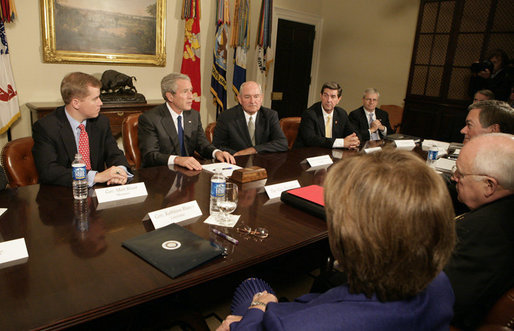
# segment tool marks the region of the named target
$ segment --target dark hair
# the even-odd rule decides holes
[[[363,293],[370,298],[374,293],[380,301],[402,300],[413,296],[425,289],[443,268],[448,260],[455,244],[455,231],[453,207],[446,187],[441,177],[424,163],[421,158],[410,152],[394,150],[345,158],[330,168],[325,183],[325,203],[330,247],[333,254],[347,275],[350,293]]]
[[[325,82],[322,87],[320,92],[322,95],[325,88],[332,90],[337,90],[337,94],[338,98],[341,97],[342,93],[342,89],[340,85],[336,82]]]
[[[500,132],[514,134],[514,110],[507,102],[496,100],[487,100],[483,101],[480,101],[472,104],[468,107],[468,111],[475,109],[480,109],[479,118],[480,124],[485,128],[497,123],[500,127]]]
[[[494,50],[490,52],[488,57],[486,58],[489,60],[493,58],[494,57],[498,57],[500,58],[502,63],[501,66],[502,68],[508,66],[509,62],[509,59],[507,54],[504,50],[500,49],[494,49]]]
[[[66,105],[70,103],[73,98],[83,98],[87,96],[89,92],[88,87],[102,88],[101,81],[91,75],[85,73],[79,72],[72,72],[64,77],[61,83],[60,89],[62,98]]]

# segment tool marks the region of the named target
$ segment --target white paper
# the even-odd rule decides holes
[[[282,192],[291,189],[300,187],[298,180],[292,180],[294,181],[290,181],[272,185],[266,186],[265,187],[266,192],[270,200],[271,199],[272,199],[280,197]]]
[[[395,140],[396,147],[401,150],[411,150],[415,148],[415,144],[414,140]]]
[[[230,164],[225,162],[221,162],[219,163],[214,163],[210,164],[202,165],[203,170],[213,173],[218,169],[221,168],[222,172],[222,174],[226,177],[230,177],[232,174],[234,170],[241,169],[241,167],[236,165]]]
[[[380,147],[372,147],[370,148],[365,148],[364,151],[367,155],[368,154],[376,152],[380,151],[383,149]]]
[[[0,268],[3,268],[19,264],[24,263],[28,260],[28,253],[26,245],[24,238],[20,238],[13,240],[7,241],[0,243]]]
[[[453,167],[455,166],[456,162],[455,160],[451,160],[446,158],[441,158],[437,159],[433,166],[436,170],[447,173],[451,173]]]
[[[197,201],[191,201],[189,202],[166,208],[148,213],[149,218],[151,219],[152,223],[156,229],[166,226],[170,224],[179,222],[202,215],[202,212],[198,205]]]
[[[228,221],[226,221],[222,220],[222,214],[214,216],[214,215],[209,216],[204,222],[204,223],[214,225],[233,228],[238,221],[240,217],[240,215],[238,215],[228,214]]]
[[[422,144],[422,149],[423,151],[427,151],[432,147],[434,146],[437,147],[439,152],[444,151],[445,153],[448,149],[451,143],[439,141],[435,140],[425,139]]]
[[[7,208],[0,208],[0,216],[4,214],[3,213],[7,211]]]
[[[308,163],[311,167],[316,167],[333,164],[333,162],[329,155],[321,155],[323,156],[311,157],[306,159]]]
[[[144,182],[140,182],[138,183],[115,186],[105,188],[97,189],[95,190],[97,198],[99,203],[103,203],[108,202],[133,198],[139,197],[147,195],[147,191]]]

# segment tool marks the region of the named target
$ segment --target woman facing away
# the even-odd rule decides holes
[[[446,187],[441,178],[413,153],[395,150],[357,156],[344,159],[331,167],[326,178],[324,194],[330,249],[349,279],[347,283],[333,288],[324,293],[312,293],[301,296],[293,302],[279,302],[273,291],[263,280],[253,278],[245,280],[235,291],[232,307],[232,315],[227,316],[218,330],[436,330],[448,330],[452,315],[454,297],[450,282],[442,270],[450,256],[455,243],[454,213]]]

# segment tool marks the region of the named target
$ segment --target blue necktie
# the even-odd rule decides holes
[[[180,148],[180,155],[182,156],[186,156],[186,153],[184,143],[184,137],[182,123],[182,116],[178,116],[177,120],[178,124],[178,133]]]

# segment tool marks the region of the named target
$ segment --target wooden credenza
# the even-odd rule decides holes
[[[101,113],[109,118],[113,136],[117,138],[121,135],[121,130],[123,119],[131,114],[144,112],[149,110],[160,104],[164,103],[164,100],[149,100],[146,104],[138,103],[132,103],[104,104],[101,108]],[[31,113],[31,123],[33,124],[39,119],[47,115],[58,107],[63,105],[62,103],[50,102],[34,102],[26,104]]]

